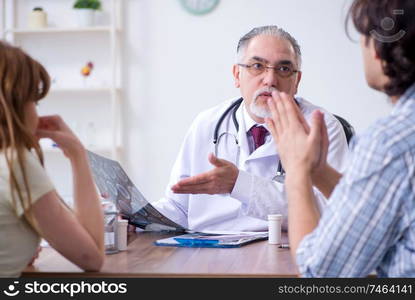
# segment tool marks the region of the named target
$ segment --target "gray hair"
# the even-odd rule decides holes
[[[244,51],[248,44],[250,40],[257,36],[262,35],[268,35],[273,36],[284,39],[290,42],[295,52],[296,57],[299,70],[301,66],[301,50],[299,45],[295,38],[291,36],[288,32],[274,25],[269,25],[267,26],[258,27],[254,28],[242,37],[239,41],[237,47],[237,58],[240,62],[244,53]]]

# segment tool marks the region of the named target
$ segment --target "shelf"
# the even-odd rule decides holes
[[[90,93],[94,93],[111,92],[113,89],[113,88],[108,87],[93,87],[89,88],[76,87],[72,88],[51,88],[49,92],[50,93],[85,93],[83,92]],[[120,92],[121,89],[119,88],[115,88],[114,89],[116,92]]]
[[[86,147],[86,149],[95,153],[102,154],[110,153],[112,150],[112,148],[110,147],[98,147],[90,148]],[[42,150],[45,154],[50,153],[63,153],[61,149],[57,147],[49,147],[45,146],[47,147],[42,147]],[[121,150],[121,146],[117,146],[115,150],[119,152]]]
[[[25,0],[0,0],[0,14],[2,21],[0,32],[2,38],[15,45],[23,47],[28,53],[36,54],[41,63],[52,65],[56,64],[55,59],[65,60],[58,68],[59,81],[52,81],[50,89],[46,99],[61,100],[52,105],[49,101],[41,104],[43,109],[50,114],[59,109],[67,122],[76,124],[80,128],[84,128],[88,122],[94,119],[101,119],[101,113],[105,112],[106,128],[96,128],[96,136],[105,136],[106,139],[97,140],[97,146],[90,150],[117,160],[121,157],[122,145],[121,139],[123,122],[122,117],[123,109],[121,108],[123,91],[121,78],[122,70],[122,59],[121,42],[123,29],[122,24],[123,0],[107,0],[105,20],[95,26],[79,26],[75,23],[58,22],[44,28],[29,28],[29,22],[25,23],[23,17],[28,21],[25,11],[28,5]],[[105,49],[102,58],[108,63],[102,71],[102,78],[82,78],[80,71],[76,78],[73,72],[67,75],[65,71],[72,72],[72,63],[77,64],[78,57],[89,56],[91,51],[94,55],[97,49]],[[61,149],[53,147],[51,141],[42,143],[41,147],[45,154],[53,158],[63,156]],[[63,1],[53,1],[63,10],[69,0]],[[97,45],[89,43],[80,43],[76,40],[89,39],[97,41]],[[57,44],[64,47],[58,51],[48,46]],[[92,114],[81,111],[87,108],[98,112]],[[78,99],[75,106],[71,103],[72,99]],[[105,100],[104,104],[101,100]]]
[[[8,29],[7,28],[6,33],[20,34],[35,34],[56,33],[72,33],[93,32],[110,32],[113,28],[109,26],[93,26],[91,27],[68,27],[66,28],[52,27],[41,29]],[[119,31],[119,29],[115,29],[115,31]]]

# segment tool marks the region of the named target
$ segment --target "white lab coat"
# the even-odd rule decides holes
[[[272,180],[276,173],[279,159],[274,141],[269,142],[260,147],[250,154],[244,119],[242,104],[237,111],[236,116],[240,127],[237,133],[230,112],[222,123],[219,133],[228,132],[238,137],[240,147],[239,156],[234,136],[227,134],[220,141],[218,157],[234,163],[239,169],[239,174],[233,190],[230,194],[209,195],[205,194],[174,194],[170,188],[181,179],[208,171],[214,168],[208,161],[208,153],[214,153],[213,134],[219,118],[235,99],[232,99],[199,114],[194,121],[185,138],[171,173],[170,181],[167,187],[165,197],[152,203],[158,210],[174,221],[186,228],[199,231],[218,230],[251,231],[267,231],[267,214],[283,214],[283,228],[287,227],[287,203],[285,193],[284,184]],[[318,109],[324,112],[330,141],[328,157],[329,164],[338,170],[342,171],[348,152],[348,148],[345,134],[341,125],[333,115],[301,98],[296,98],[305,117],[309,121],[313,110]],[[324,207],[326,199],[316,188],[315,193],[320,209]]]

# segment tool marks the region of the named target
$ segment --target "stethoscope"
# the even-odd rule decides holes
[[[227,115],[230,113],[232,114],[232,118],[237,134],[239,131],[239,124],[236,117],[236,113],[242,102],[244,98],[240,98],[232,103],[225,111],[220,117],[215,127],[213,138],[213,142],[215,146],[215,156],[218,157],[219,144],[222,137],[226,135],[231,135],[234,139],[238,149],[237,157],[237,161],[239,161],[240,148],[238,139],[236,135],[232,133],[228,132],[224,132],[219,135],[219,131],[222,124]],[[278,182],[283,183],[285,179],[285,171],[282,166],[281,160],[279,160],[276,174],[272,179]]]

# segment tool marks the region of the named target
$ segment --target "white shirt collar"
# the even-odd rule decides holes
[[[242,107],[243,115],[243,121],[245,125],[246,133],[248,133],[251,128],[255,125],[265,127],[269,132],[269,130],[267,127],[266,123],[260,124],[254,121],[249,114],[247,110],[245,101],[244,99]]]

